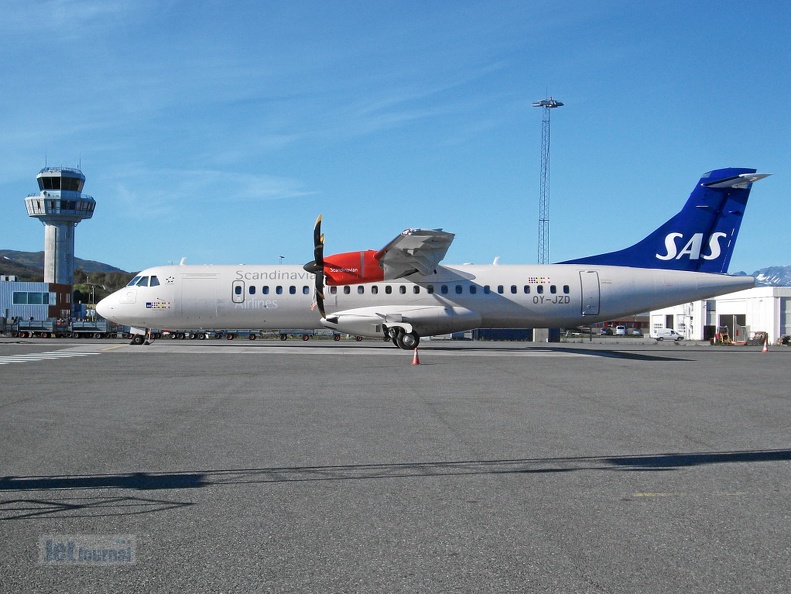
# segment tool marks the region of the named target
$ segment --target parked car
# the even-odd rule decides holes
[[[615,327],[615,335],[620,336],[624,336],[627,334],[627,330],[625,326],[621,325],[619,325]]]
[[[613,329],[610,327],[602,327],[600,331],[600,335],[613,335]]]
[[[634,336],[641,337],[643,336],[643,333],[641,329],[639,328],[632,328],[630,333]]]

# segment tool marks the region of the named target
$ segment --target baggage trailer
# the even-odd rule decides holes
[[[97,339],[114,337],[115,338],[123,335],[123,329],[108,320],[102,319],[97,320],[85,320],[73,321],[71,324],[71,333],[74,338],[92,338]]]
[[[11,332],[13,337],[27,338],[36,337],[48,338],[56,335],[56,324],[54,320],[20,320],[12,324]]]

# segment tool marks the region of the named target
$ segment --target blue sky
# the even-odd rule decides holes
[[[552,113],[550,260],[557,261],[627,247],[678,211],[702,172],[721,167],[753,167],[775,175],[755,185],[730,271],[791,264],[788,188],[791,173],[791,45],[788,41],[789,2],[683,1],[364,1],[214,2],[87,0],[6,0],[0,25],[0,60],[4,91],[0,95],[0,198],[3,204],[0,249],[43,250],[43,226],[25,215],[24,196],[38,191],[34,175],[45,165],[80,166],[87,179],[84,191],[98,201],[94,218],[77,226],[76,255],[133,271],[186,257],[189,264],[302,263],[312,259],[312,225],[322,212],[328,253],[382,247],[406,227],[442,228],[457,234],[446,262],[536,263],[541,112],[530,104],[551,94],[566,105]]]

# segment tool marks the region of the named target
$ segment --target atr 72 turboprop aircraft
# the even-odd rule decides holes
[[[325,256],[320,216],[314,228],[314,260],[303,267],[283,265],[184,265],[151,267],[139,273],[127,286],[102,300],[96,307],[100,316],[132,328],[134,344],[142,344],[144,334],[151,329],[237,329],[328,328],[353,335],[384,338],[404,349],[416,349],[421,337],[479,328],[546,327],[576,327],[753,287],[754,277],[726,275],[752,184],[768,175],[744,168],[725,168],[703,174],[682,210],[643,240],[623,250],[547,265],[439,265],[455,235],[439,230],[407,229],[379,251],[371,250]]]

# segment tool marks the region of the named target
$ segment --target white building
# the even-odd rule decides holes
[[[769,343],[773,343],[784,336],[791,335],[791,287],[757,287],[706,300],[680,304],[676,306],[650,312],[649,322],[651,334],[660,328],[672,328],[687,339],[696,340],[708,340],[714,336],[718,327],[727,327],[731,338],[738,342],[748,340],[752,333],[760,331],[768,332]]]

